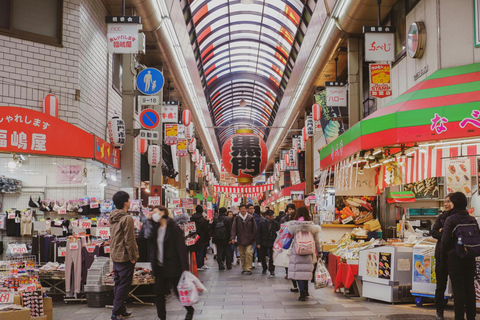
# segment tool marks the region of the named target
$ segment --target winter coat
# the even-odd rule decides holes
[[[443,230],[446,219],[451,215],[451,210],[447,211],[445,211],[437,217],[437,218],[432,228],[431,233],[430,233],[432,237],[438,240],[436,244],[435,251],[435,256],[438,260],[441,256],[441,243],[442,233],[440,230],[441,228],[443,232]]]
[[[456,226],[460,224],[477,224],[478,228],[478,224],[475,218],[469,215],[468,211],[453,208],[450,212],[450,216],[446,220],[442,232],[442,237],[441,241],[442,245],[442,255],[447,255],[455,252],[455,246],[457,239],[452,233]]]
[[[200,213],[196,213],[191,216],[190,220],[191,222],[195,222],[197,233],[200,237],[199,241],[197,242],[200,244],[206,244],[210,239],[210,227],[208,221],[202,216],[204,215]]]
[[[247,214],[247,217],[245,221],[238,215],[234,220],[231,231],[231,240],[235,240],[235,237],[237,237],[237,243],[240,245],[252,245],[256,242],[257,227],[254,219],[251,214]]]
[[[297,255],[295,251],[295,236],[297,232],[302,231],[307,231],[312,233],[315,243],[316,251],[321,253],[321,247],[319,239],[319,233],[321,229],[320,227],[316,225],[311,221],[300,221],[292,220],[287,223],[288,230],[294,237],[291,246],[291,251],[289,261],[288,278],[294,280],[311,280],[314,267],[314,263],[316,262],[316,258],[314,254],[310,255]]]
[[[256,213],[253,214],[253,215],[257,228],[257,230],[260,224],[264,219],[262,216]]]
[[[281,222],[283,218],[284,218],[286,214],[284,213],[280,215],[275,218],[275,222],[276,221],[279,223],[283,223]]]
[[[230,241],[231,235],[232,223],[232,219],[231,219],[224,214],[222,214],[213,222],[212,229],[212,239],[214,235],[215,228],[218,222],[223,221],[225,227],[226,233],[226,235],[225,240],[220,243],[216,242],[213,238],[214,243],[218,244],[219,245],[226,245]]]
[[[110,257],[113,262],[121,263],[134,260],[137,261],[139,257],[139,254],[135,236],[134,226],[134,222],[132,217],[122,210],[118,209],[114,209],[110,215],[109,221],[110,229]]]
[[[264,220],[260,222],[257,233],[257,237],[256,244],[265,247],[273,247],[273,243],[275,242],[277,236],[277,232],[278,232],[280,228],[280,224],[276,221],[272,219],[273,220],[264,219]]]
[[[289,221],[290,219],[290,218],[289,214],[285,214],[280,220],[280,224],[283,224]]]
[[[185,240],[184,233],[172,218],[168,218],[165,234],[163,256],[163,271],[161,275],[154,275],[155,277],[170,278],[179,278],[184,271],[189,271],[189,264],[187,248],[185,244]],[[160,224],[149,219],[147,219],[142,227],[144,230],[144,234],[150,243],[150,249],[149,256],[152,266],[152,267],[158,264],[157,259],[158,246],[157,237]],[[151,268],[154,270],[157,268]]]

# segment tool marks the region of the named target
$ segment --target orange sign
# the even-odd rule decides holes
[[[95,137],[95,159],[101,162],[114,167],[120,170],[120,160],[121,155],[120,150],[114,148],[108,143],[99,137]]]
[[[380,98],[384,98],[392,95],[392,89],[390,77],[390,64],[383,64],[372,63],[370,66],[370,95],[374,97]]]
[[[290,45],[293,45],[294,39],[294,38],[287,29],[285,29],[282,25],[280,29],[280,34],[288,41]]]
[[[177,134],[178,129],[177,124],[165,124],[165,133],[166,131],[165,138],[165,143],[168,145],[173,145],[177,143]]]
[[[298,25],[300,21],[300,17],[290,6],[286,5],[285,10],[285,14],[288,18],[290,20],[296,25],[294,26],[298,26]]]

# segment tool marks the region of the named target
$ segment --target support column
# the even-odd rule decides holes
[[[149,141],[153,145],[159,145],[161,150],[160,155],[161,160],[159,165],[154,167],[150,166],[150,186],[162,186],[163,184],[162,166],[163,160],[163,123],[161,117],[162,113],[163,97],[163,90],[159,90],[158,94],[160,98],[160,102],[159,105],[151,107],[153,109],[160,115],[160,122],[156,129],[151,130],[159,133],[159,140],[155,141]],[[156,68],[163,72],[163,69],[159,67]],[[162,199],[163,204],[164,199]]]
[[[136,198],[135,189],[135,162],[135,154],[136,156],[135,147],[134,127],[135,111],[135,79],[136,75],[133,66],[133,55],[129,54],[122,54],[122,67],[123,71],[122,78],[122,117],[125,123],[126,135],[125,143],[122,148],[121,157],[121,189],[129,194],[132,200]]]
[[[349,129],[354,125],[361,120],[362,94],[361,82],[362,56],[362,51],[361,40],[356,38],[348,38],[348,83],[349,87],[348,94],[349,124]]]
[[[187,168],[188,154],[187,156],[179,158],[179,172],[178,176],[179,180],[179,197],[182,198],[187,198],[187,194],[186,190],[187,186],[187,175],[189,175]]]
[[[312,192],[314,191],[314,151],[314,146],[315,144],[313,138],[311,138],[306,142],[305,155],[305,196],[307,196]]]

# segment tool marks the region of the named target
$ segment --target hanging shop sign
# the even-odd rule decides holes
[[[312,116],[307,116],[305,122],[306,133],[308,138],[312,138],[314,135],[315,128],[314,119]]]
[[[458,159],[452,159],[445,161],[446,169],[445,171],[446,175],[445,180],[447,189],[447,193],[461,192],[464,193],[467,197],[471,197],[472,194],[471,189],[471,165],[470,158],[460,158]]]
[[[339,107],[331,107],[327,106],[327,95],[326,90],[318,94],[314,95],[316,103],[321,104],[322,116],[319,122],[324,134],[327,144],[329,143],[345,132],[343,122],[335,118],[341,116],[341,112]]]
[[[259,193],[268,191],[273,190],[274,185],[272,184],[264,184],[266,185],[252,186],[226,186],[214,185],[214,191],[223,193],[244,194]]]
[[[373,64],[373,63],[369,65],[370,92],[370,95],[374,97],[381,98],[388,97],[392,95],[392,88],[390,74],[391,69],[390,64]]]
[[[185,125],[181,124],[177,124],[177,139],[186,139],[185,136]]]
[[[298,166],[297,162],[298,156],[298,154],[295,149],[291,148],[289,151],[290,164],[293,166]]]
[[[107,35],[108,41],[107,48],[109,53],[132,54],[138,53],[139,41],[139,24],[135,23],[107,23]]]
[[[364,26],[363,30],[365,37],[365,61],[369,62],[384,61],[391,62],[395,61],[395,27],[387,26],[388,27],[376,26]]]
[[[254,177],[257,176],[263,172],[267,163],[267,148],[265,142],[258,135],[253,134],[251,130],[237,130],[237,133],[226,140],[222,150],[222,159],[226,170],[233,176],[240,180],[241,183],[244,178],[246,183],[247,182]]]
[[[156,166],[161,163],[161,147],[157,145],[150,145],[148,148],[148,161],[149,165],[154,166]]]
[[[425,50],[426,38],[426,30],[425,26],[423,22],[416,21],[411,24],[409,30],[407,38],[407,51],[408,55],[412,58],[418,58],[418,59],[422,57]]]
[[[108,143],[99,137],[95,137],[95,147],[94,158],[99,161],[115,168],[120,169],[121,152],[117,149],[112,147],[113,146]]]
[[[142,140],[140,136],[137,136],[135,139],[136,148],[139,153],[143,154],[147,152],[149,144],[147,140],[143,139]]]
[[[195,134],[194,130],[195,130],[194,124],[193,122],[189,122],[191,123],[187,126],[185,126],[185,137],[186,139],[190,139],[194,138]]]
[[[123,120],[118,117],[113,117],[112,119],[108,121],[108,135],[110,143],[113,147],[118,148],[122,147],[124,145],[126,136],[125,133],[125,124]]]
[[[80,129],[74,125],[41,112],[19,107],[2,106],[0,109],[0,152],[14,153],[19,154],[39,154],[78,158],[94,158],[93,148],[94,140],[94,135]],[[60,132],[68,132],[68,135],[64,134],[57,134]]]
[[[187,140],[185,139],[180,139],[178,140],[177,141],[177,146],[176,155],[179,157],[183,157],[187,155]]]
[[[292,163],[291,160],[289,152],[289,150],[282,150],[280,151],[281,159],[283,159],[284,160],[286,164],[286,168],[285,171],[291,171],[298,170],[298,164],[296,163]]]
[[[327,106],[332,107],[346,107],[347,105],[347,89],[344,83],[342,82],[325,82],[326,92],[326,100]]]
[[[58,100],[55,96],[55,95],[50,93],[44,98],[43,103],[43,113],[58,118],[59,104]]]
[[[56,178],[57,184],[81,184],[83,180],[83,166],[79,165],[57,165],[57,173]]]
[[[175,145],[177,142],[177,124],[165,124],[165,144],[170,145]]]
[[[194,137],[192,140],[188,140],[188,152],[190,153],[194,153],[196,149],[196,140]]]
[[[282,173],[283,172],[286,170],[286,164],[284,160],[282,158],[279,162],[279,169]]]
[[[178,106],[176,105],[163,105],[162,108],[162,121],[165,123],[177,123],[178,121]]]

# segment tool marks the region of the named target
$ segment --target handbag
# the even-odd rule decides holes
[[[289,266],[289,262],[290,258],[291,248],[287,249],[282,249],[274,250],[273,260],[273,264],[278,267],[283,267],[288,268]]]

